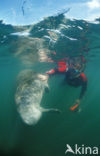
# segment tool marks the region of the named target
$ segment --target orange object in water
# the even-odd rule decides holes
[[[70,110],[73,111],[80,105],[78,104],[77,104],[72,107],[70,107]]]

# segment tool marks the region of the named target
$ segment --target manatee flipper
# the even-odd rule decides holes
[[[53,112],[57,113],[61,113],[62,112],[58,109],[50,108],[52,109],[44,109],[44,107],[42,111],[45,112],[50,112],[55,113]]]
[[[49,87],[46,87],[45,90],[46,93],[49,93]]]
[[[50,89],[48,84],[46,84],[45,88],[45,92],[48,93],[49,93]]]

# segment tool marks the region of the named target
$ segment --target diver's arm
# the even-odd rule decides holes
[[[87,81],[84,81],[82,84],[81,92],[80,95],[79,99],[81,100],[83,97],[86,91],[87,87]]]
[[[73,111],[77,109],[79,107],[81,100],[85,93],[87,88],[87,81],[86,81],[82,83],[81,94],[80,92],[79,100],[78,98],[75,102],[75,105],[71,107],[70,108],[71,111]]]
[[[53,68],[55,69],[52,69],[46,72],[46,74],[50,75],[54,75],[54,74],[58,73],[58,69],[57,68]]]

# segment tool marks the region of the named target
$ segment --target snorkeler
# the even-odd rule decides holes
[[[66,62],[62,61],[58,62],[58,67],[54,69],[49,70],[51,71],[45,72],[50,75],[51,75],[59,73],[64,73],[65,75],[65,82],[66,80],[68,84],[72,86],[77,87],[81,86],[81,91],[78,99],[75,101],[74,106],[70,107],[71,112],[72,111],[76,110],[80,104],[80,102],[84,95],[87,88],[87,79],[84,73],[83,73],[85,66],[86,61],[85,60],[83,56],[80,57],[82,58],[77,57],[72,59],[70,59]]]

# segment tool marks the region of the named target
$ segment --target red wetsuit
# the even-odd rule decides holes
[[[51,74],[51,75],[55,73],[65,73],[68,69],[68,64],[66,62],[62,61],[58,62],[58,67],[54,69],[49,70],[51,71],[46,72],[47,74]]]
[[[66,75],[65,78],[65,79],[69,85],[76,87],[81,86],[82,87],[81,92],[79,98],[81,99],[84,95],[85,92],[87,88],[87,79],[84,73],[81,73],[78,77],[74,77],[73,74],[73,70],[75,69],[69,68],[68,69],[68,64],[65,62],[62,61],[58,62],[58,68],[52,69],[49,71],[45,73],[52,75],[58,73],[64,73]]]

